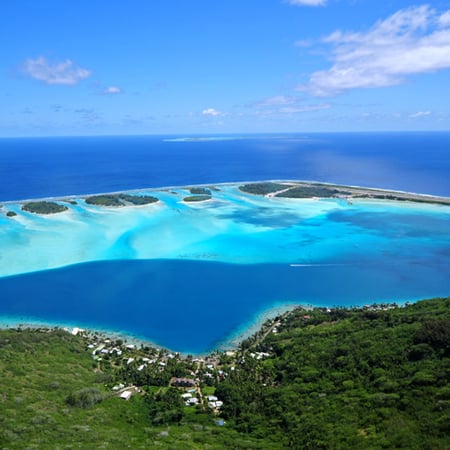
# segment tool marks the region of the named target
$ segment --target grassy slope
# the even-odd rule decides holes
[[[144,448],[200,449],[243,448],[255,449],[272,448],[254,439],[239,435],[231,430],[217,427],[209,416],[196,418],[192,408],[188,414],[193,418],[182,425],[168,425],[157,427],[151,425],[144,399],[135,395],[129,402],[110,396],[105,400],[91,408],[84,409],[67,406],[66,399],[69,394],[85,387],[98,387],[103,390],[107,375],[95,372],[92,357],[86,350],[84,340],[63,331],[0,330],[0,448],[17,449],[84,449],[103,448],[107,449]]]

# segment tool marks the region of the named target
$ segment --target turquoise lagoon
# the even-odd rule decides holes
[[[450,206],[375,200],[354,200],[351,204],[342,199],[287,199],[253,196],[239,191],[237,184],[218,185],[211,201],[195,203],[182,202],[189,190],[182,188],[137,191],[150,192],[161,200],[157,204],[137,207],[108,208],[88,205],[80,198],[63,213],[47,216],[23,212],[18,202],[5,203],[3,211],[15,211],[18,215],[12,218],[0,213],[0,315],[8,324],[41,322],[73,325],[121,333],[186,353],[200,354],[218,348],[228,348],[266,313],[291,305],[306,304],[329,306],[349,306],[369,303],[414,301],[421,298],[450,295]]]

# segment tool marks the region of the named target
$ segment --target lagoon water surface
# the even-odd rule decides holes
[[[450,294],[450,206],[362,199],[350,203],[340,199],[290,199],[258,197],[240,192],[237,185],[218,185],[211,201],[190,204],[182,201],[189,191],[185,188],[150,191],[161,201],[147,206],[115,208],[88,205],[81,197],[66,212],[49,216],[37,215],[22,211],[19,203],[9,203],[3,208],[18,213],[13,219],[0,214],[0,314],[6,322],[40,322],[74,325],[120,332],[186,353],[202,353],[217,348],[227,348],[264,312],[278,306],[301,304],[350,306],[376,302],[400,302]]]

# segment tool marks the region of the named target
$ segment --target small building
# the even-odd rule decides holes
[[[174,378],[171,380],[171,384],[172,386],[181,387],[186,387],[190,388],[195,386],[195,380],[187,378]]]
[[[74,327],[71,332],[71,334],[76,336],[77,335],[80,333],[82,333],[86,330],[76,327]]]
[[[132,395],[132,391],[128,390],[123,391],[120,395],[120,398],[125,400],[129,400],[130,399]]]

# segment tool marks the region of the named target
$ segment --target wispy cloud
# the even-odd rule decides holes
[[[43,82],[50,85],[75,85],[82,80],[87,78],[91,75],[91,71],[83,68],[73,63],[70,59],[60,62],[51,62],[41,56],[35,59],[28,59],[23,63],[22,72],[26,75],[32,78]]]
[[[441,15],[439,18],[439,25],[443,27],[445,27],[450,26],[450,10]]]
[[[287,4],[288,3],[292,5],[305,6],[321,6],[325,5],[327,0],[287,0]]]
[[[428,5],[400,10],[383,21],[378,22],[366,32],[345,32],[338,30],[323,39],[323,43],[333,46],[331,58],[333,65],[327,70],[314,72],[307,83],[298,87],[299,90],[307,91],[314,96],[325,96],[336,95],[348,89],[361,88],[377,88],[401,84],[411,75],[436,71],[450,67],[450,10],[440,15]]]
[[[98,123],[101,119],[100,113],[99,115],[96,110],[92,108],[80,108],[78,109],[74,109],[73,111],[79,118],[82,121],[89,124]]]
[[[288,114],[301,113],[324,110],[331,108],[331,104],[327,103],[322,103],[320,104],[315,104],[299,106],[295,107],[295,106],[284,107],[277,110],[281,113]]]
[[[431,111],[419,111],[415,113],[409,115],[409,118],[416,118],[421,117],[428,116],[432,114]]]
[[[256,103],[256,107],[266,107],[290,105],[298,103],[299,101],[298,97],[292,96],[276,95],[278,96],[274,96],[266,98],[261,101]]]
[[[330,108],[331,104],[327,103],[313,104],[303,104],[303,98],[296,96],[292,96],[279,95],[275,96],[272,96],[255,103],[254,106],[259,112],[259,114],[269,115],[278,114],[291,114],[317,111]]]
[[[105,88],[100,92],[104,95],[114,95],[122,93],[122,89],[120,87],[116,86],[110,86]]]
[[[202,115],[207,116],[212,116],[214,117],[219,116],[223,116],[224,114],[223,112],[219,111],[214,108],[207,108],[202,111]]]

